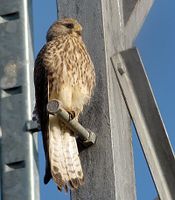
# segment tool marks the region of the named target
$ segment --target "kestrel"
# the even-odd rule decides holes
[[[54,115],[48,115],[46,106],[49,100],[54,99],[60,100],[66,112],[73,113],[76,120],[78,120],[78,116],[83,110],[84,105],[88,103],[91,97],[95,83],[95,73],[93,64],[82,39],[82,26],[75,19],[69,18],[65,18],[55,22],[48,30],[46,38],[47,42],[40,51],[35,62],[34,74],[35,94],[36,100],[35,111],[38,117],[40,123],[43,139],[46,161],[46,171],[44,179],[44,183],[47,184],[52,177],[60,192],[64,187],[67,192],[69,186],[70,189],[76,189],[83,184],[84,178],[75,137],[74,133]]]

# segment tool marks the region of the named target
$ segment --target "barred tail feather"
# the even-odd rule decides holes
[[[58,189],[61,191],[63,186],[67,192],[68,187],[70,187],[70,189],[76,189],[81,185],[83,184],[83,174],[81,165],[79,157],[78,150],[75,138],[71,133],[63,124],[58,121],[57,117],[53,116],[49,116],[49,156],[51,169],[51,173],[54,181],[57,185]]]
[[[67,169],[68,176],[69,178],[69,182],[68,180],[69,185],[72,189],[76,189],[81,185],[83,184],[83,174],[81,164],[80,162],[78,150],[75,137],[72,135],[71,135],[69,131],[66,131],[64,134],[64,140],[65,152],[64,152]]]

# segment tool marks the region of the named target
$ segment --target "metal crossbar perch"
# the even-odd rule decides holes
[[[54,99],[54,100],[49,101],[47,105],[47,109],[48,113],[53,115],[57,115],[59,119],[61,119],[66,125],[68,127],[77,135],[83,144],[83,145],[87,147],[95,143],[96,139],[96,135],[92,131],[88,130],[85,129],[78,121],[74,119],[70,119],[70,114],[61,106],[61,102],[57,101],[59,100]]]

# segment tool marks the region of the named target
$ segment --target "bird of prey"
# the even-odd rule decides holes
[[[34,74],[35,96],[36,97],[35,112],[37,114],[42,133],[46,162],[46,170],[44,179],[44,183],[47,184],[52,177],[57,186],[57,187],[61,192],[63,187],[67,192],[68,188],[76,189],[83,184],[84,178],[75,137],[74,133],[62,122],[54,115],[48,115],[47,110],[47,104],[49,100],[56,99],[61,101],[63,108],[78,120],[79,115],[83,110],[84,105],[90,101],[95,83],[95,73],[93,64],[82,39],[82,26],[75,19],[69,18],[65,18],[55,22],[48,30],[46,38],[47,42],[40,51],[35,62]]]

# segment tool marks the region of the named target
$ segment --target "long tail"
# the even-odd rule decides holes
[[[83,184],[83,179],[84,181],[83,174],[81,164],[80,162],[78,150],[75,137],[74,136],[71,132],[71,131],[66,128],[65,125],[58,121],[58,118],[54,116],[50,116],[49,119],[49,155],[51,170],[51,172],[53,179],[57,185],[58,188],[61,192],[63,186],[67,192],[69,186],[71,190],[72,189],[76,189],[81,185]]]

